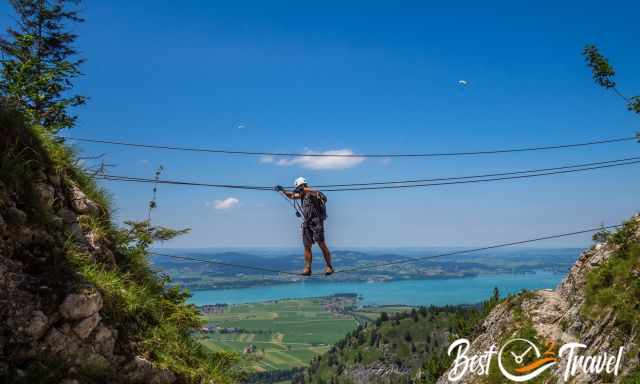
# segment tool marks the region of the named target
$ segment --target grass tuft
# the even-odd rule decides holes
[[[616,250],[612,256],[600,266],[594,269],[587,275],[586,298],[582,311],[584,315],[595,320],[601,316],[603,311],[610,310],[614,311],[616,316],[616,328],[623,335],[630,336],[640,328],[640,278],[640,243],[636,236],[639,226],[637,221],[633,220],[627,222],[618,230],[608,236],[608,241],[616,246]]]

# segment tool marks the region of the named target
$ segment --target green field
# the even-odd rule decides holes
[[[222,350],[242,353],[247,346],[254,345],[256,351],[244,355],[251,365],[258,371],[282,369],[307,366],[312,358],[329,350],[331,345],[356,328],[358,324],[353,315],[345,310],[356,303],[351,299],[333,297],[293,300],[284,300],[262,303],[227,306],[224,313],[202,315],[208,324],[225,328],[238,328],[243,331],[236,333],[210,333],[200,337],[202,344],[215,351]],[[341,310],[331,312],[326,309],[328,303]]]
[[[386,312],[389,315],[400,312],[405,312],[409,311],[413,308],[409,306],[399,305],[390,305],[388,306],[366,307],[352,312],[356,319],[362,322],[370,322],[374,321],[379,317],[382,312]]]

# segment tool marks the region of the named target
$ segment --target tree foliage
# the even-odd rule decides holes
[[[474,338],[480,331],[479,325],[491,310],[501,302],[499,290],[495,287],[493,296],[478,306],[421,307],[408,311],[389,314],[383,311],[375,322],[360,326],[335,344],[326,354],[314,358],[304,376],[296,378],[292,383],[349,383],[361,369],[368,370],[377,370],[384,367],[389,375],[386,379],[390,382],[399,383],[434,383],[451,364],[452,358],[445,353],[448,341],[460,337]]]
[[[618,90],[614,77],[616,73],[615,70],[606,57],[600,53],[599,49],[594,45],[591,44],[586,46],[583,51],[583,54],[587,62],[588,67],[591,69],[593,78],[596,83],[606,89],[610,89],[627,101],[627,108],[631,111],[640,114],[640,96],[627,97]]]
[[[615,71],[608,61],[599,51],[595,45],[587,45],[584,49],[583,54],[585,57],[588,66],[592,71],[594,81],[601,86],[608,89],[617,87],[613,78],[615,75]]]
[[[54,134],[61,129],[73,127],[77,118],[68,109],[84,104],[87,99],[83,96],[69,94],[73,87],[72,80],[81,74],[79,68],[83,61],[77,58],[77,52],[74,46],[77,35],[69,31],[68,24],[84,21],[75,9],[70,9],[69,4],[77,6],[80,0],[9,0],[16,13],[16,27],[7,29],[8,36],[0,38],[0,48],[2,69],[0,83],[0,93],[8,100],[11,105],[24,115],[29,125],[40,125]]]

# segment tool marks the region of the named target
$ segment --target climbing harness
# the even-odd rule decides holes
[[[287,202],[288,204],[292,206],[295,211],[295,215],[302,220],[303,220],[303,216],[301,212],[302,211],[302,207],[298,205],[296,200],[292,200],[287,197],[284,193],[283,191],[277,191],[279,195],[283,197]]]

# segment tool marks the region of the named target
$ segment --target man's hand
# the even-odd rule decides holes
[[[283,188],[281,185],[276,185],[274,189],[279,192],[285,192],[284,186]]]

